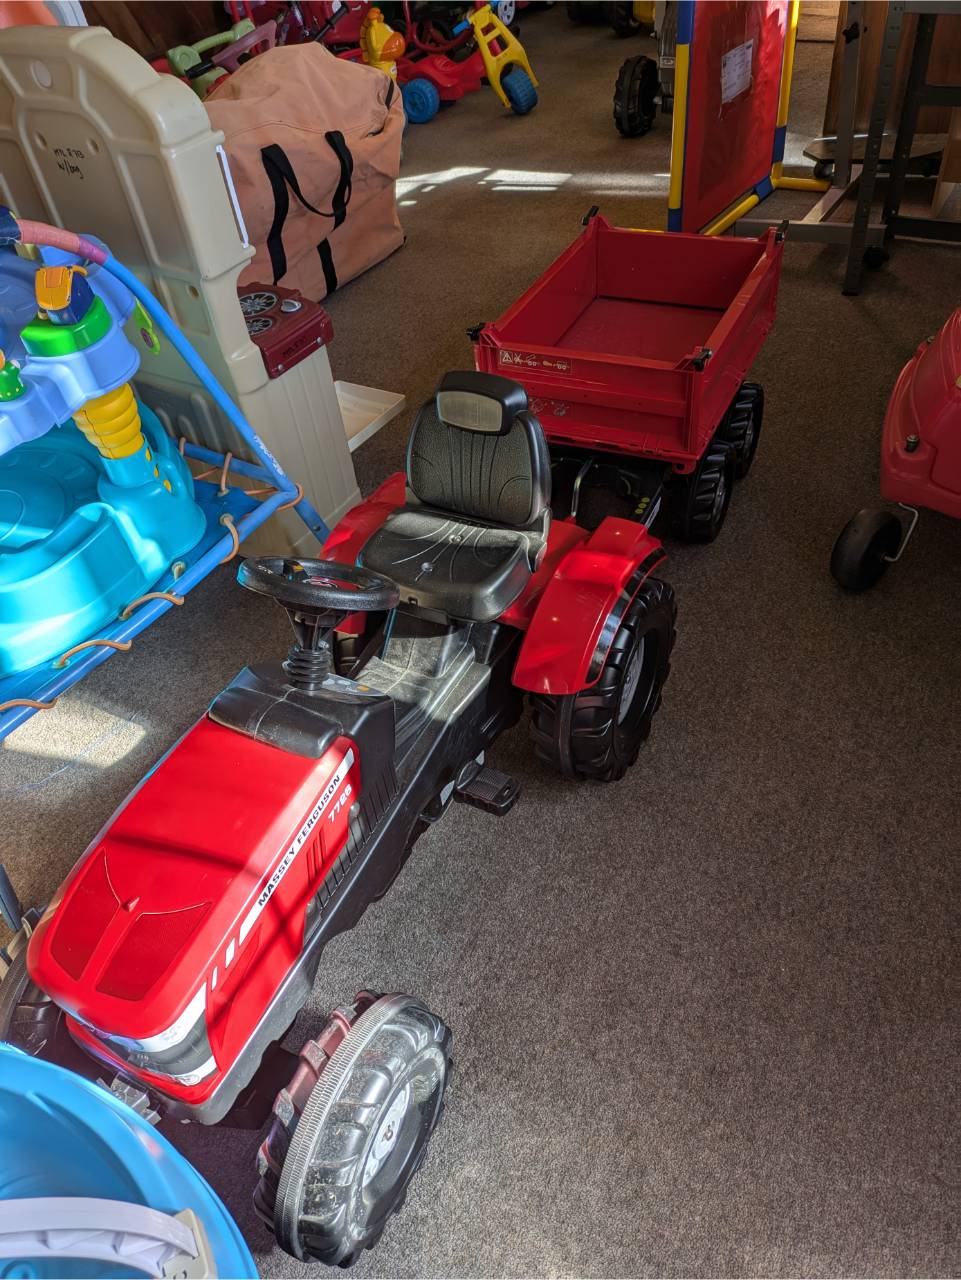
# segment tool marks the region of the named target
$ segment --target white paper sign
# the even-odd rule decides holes
[[[722,104],[730,101],[750,87],[752,76],[753,39],[730,50],[722,56],[721,69],[721,98]]]

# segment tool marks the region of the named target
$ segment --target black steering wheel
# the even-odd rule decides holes
[[[396,585],[385,578],[360,567],[326,560],[276,557],[258,557],[244,560],[239,567],[237,577],[242,586],[276,600],[289,611],[297,613],[343,615],[358,612],[378,612],[393,609],[399,601],[399,591]]]

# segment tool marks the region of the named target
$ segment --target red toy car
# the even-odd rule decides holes
[[[961,520],[961,308],[950,316],[938,334],[922,342],[897,379],[884,420],[881,454],[881,493],[884,498],[899,505],[911,518],[906,533],[900,519],[886,507],[863,508],[851,519],[836,541],[831,558],[831,572],[839,584],[850,591],[863,591],[876,584],[891,562],[899,559],[915,527],[921,506]]]
[[[412,426],[406,474],[396,474],[342,520],[324,546],[325,560],[248,559],[237,573],[243,586],[278,601],[289,613],[296,639],[286,659],[244,669],[139,785],[88,849],[39,921],[29,918],[0,965],[0,1036],[52,1056],[89,1055],[91,1070],[144,1109],[209,1123],[262,1124],[275,1094],[272,1128],[261,1149],[257,1210],[293,1255],[346,1265],[377,1240],[418,1166],[441,1112],[451,1036],[443,1021],[410,996],[362,993],[295,1056],[279,1047],[311,989],[324,945],[388,890],[419,835],[455,800],[501,815],[518,799],[518,783],[484,764],[486,750],[532,700],[537,754],[569,777],[610,781],[623,776],[650,730],[669,668],[675,613],[672,589],[651,575],[665,553],[644,526],[611,518],[591,534],[569,521],[550,519],[551,472],[546,443],[521,386],[504,378],[471,372],[447,374]]]
[[[578,518],[582,489],[592,483],[612,489],[627,502],[631,516],[651,526],[666,490],[670,490],[676,532],[687,540],[708,541],[716,536],[726,516],[734,480],[748,473],[757,450],[763,415],[763,389],[743,380],[774,321],[783,247],[783,232],[772,230],[756,240],[620,229],[612,226],[592,208],[585,219],[586,230],[496,322],[470,329],[477,369],[513,377],[523,384],[550,443],[556,482],[566,472],[570,478],[570,518]]]

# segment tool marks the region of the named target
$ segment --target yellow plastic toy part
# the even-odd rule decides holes
[[[655,0],[634,0],[633,5],[633,16],[636,21],[646,26],[653,27],[655,23]]]
[[[86,276],[86,271],[82,267],[66,266],[46,266],[39,269],[35,277],[35,294],[38,307],[45,311],[58,311],[67,308],[71,300],[73,285],[73,276],[76,271]]]
[[[104,458],[120,459],[132,456],[145,446],[137,404],[130,384],[124,384],[115,390],[90,400],[74,414],[74,421],[90,443],[95,446]]]
[[[396,59],[402,56],[406,48],[406,43],[403,37],[389,26],[384,19],[382,11],[376,7],[371,7],[360,29],[359,42],[365,64],[375,67],[396,79],[397,72]]]
[[[493,12],[491,6],[487,4],[469,15],[476,42],[481,53],[485,68],[485,74],[491,87],[506,108],[511,109],[511,104],[501,85],[502,75],[509,65],[516,64],[522,67],[530,77],[532,84],[536,87],[539,82],[534,74],[524,49],[519,41]],[[491,47],[495,43],[499,44],[500,48],[495,54]]]

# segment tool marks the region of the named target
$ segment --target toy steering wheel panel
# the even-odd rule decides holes
[[[238,582],[246,588],[274,599],[288,609],[335,613],[376,612],[393,609],[399,601],[399,591],[394,582],[360,567],[327,560],[274,557],[247,558],[238,569]]]

